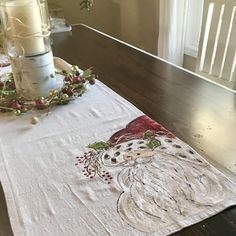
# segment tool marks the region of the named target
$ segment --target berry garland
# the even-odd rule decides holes
[[[15,116],[19,116],[31,110],[36,109],[40,110],[43,109],[48,109],[54,105],[65,105],[76,98],[82,95],[86,90],[86,86],[88,83],[92,85],[95,84],[95,76],[90,68],[80,73],[78,66],[72,66],[70,72],[65,71],[57,72],[55,73],[64,75],[64,86],[60,89],[52,90],[47,98],[42,97],[36,98],[32,100],[26,100],[17,94],[12,72],[11,73],[4,75],[4,81],[0,81],[0,112],[14,112]],[[32,124],[36,124],[38,121],[38,117],[33,117],[31,121]]]
[[[94,2],[93,0],[84,0],[80,2],[81,11],[83,9],[87,9],[89,11],[92,9]]]

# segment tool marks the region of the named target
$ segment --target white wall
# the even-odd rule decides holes
[[[89,12],[85,11],[86,10],[81,11],[79,6],[80,0],[48,0],[49,4],[54,3],[61,6],[63,8],[65,17],[68,23],[74,24],[79,23],[84,23],[108,34],[145,50],[156,55],[157,51],[158,30],[159,0],[94,0],[95,4],[93,11]]]

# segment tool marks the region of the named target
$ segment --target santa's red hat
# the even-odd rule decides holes
[[[170,138],[176,137],[175,136],[161,125],[156,122],[144,114],[143,116],[139,117],[131,122],[123,129],[117,132],[113,135],[111,137],[108,142],[112,146],[113,146],[120,143],[135,139],[140,139],[144,138],[144,134],[148,131],[150,131],[154,133],[154,134],[165,135]]]

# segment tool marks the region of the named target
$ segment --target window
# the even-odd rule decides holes
[[[197,57],[199,40],[200,40],[201,26],[201,24],[203,9],[204,0],[188,0],[188,6],[186,24],[185,46],[184,52],[185,54],[193,57]]]

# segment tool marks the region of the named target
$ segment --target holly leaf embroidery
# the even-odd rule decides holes
[[[89,145],[88,147],[93,149],[96,150],[102,150],[110,148],[109,147],[109,146],[106,142],[100,141],[102,142],[97,142]]]
[[[153,132],[148,130],[148,132],[147,130],[144,134],[144,139],[149,139],[153,137],[154,135],[154,133]]]
[[[148,144],[147,142],[147,147],[151,149],[152,150],[153,150],[158,147],[161,146],[161,142],[159,140],[155,139],[151,139],[149,142]]]

